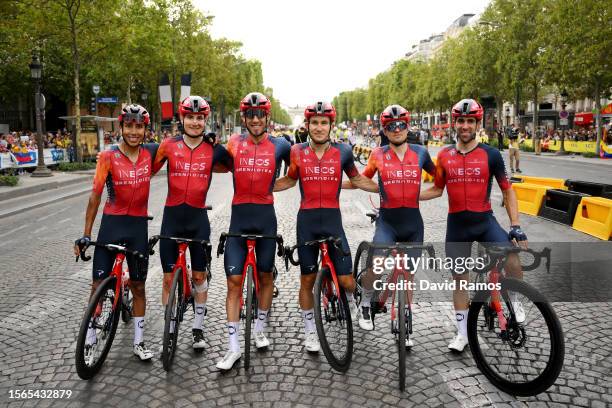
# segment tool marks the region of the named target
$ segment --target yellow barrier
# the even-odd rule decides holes
[[[577,210],[572,227],[577,230],[596,237],[603,240],[608,240],[612,235],[612,200],[600,197],[583,197]]]
[[[565,185],[565,179],[539,177],[523,175],[513,175],[513,177],[520,178],[523,180],[523,183],[534,184],[544,186],[551,188],[567,190],[568,189]]]
[[[537,216],[538,214],[547,190],[549,187],[541,185],[525,183],[513,183],[512,185],[517,197],[519,211],[528,215]]]
[[[596,142],[576,141],[570,141],[566,140],[564,143],[564,147],[566,151],[570,152],[583,153],[589,152],[594,153],[596,152]],[[561,144],[560,140],[552,140],[542,146],[547,146],[548,149],[552,151],[556,151],[560,150]]]

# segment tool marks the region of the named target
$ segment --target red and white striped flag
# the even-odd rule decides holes
[[[162,73],[159,83],[159,91],[161,108],[161,112],[162,120],[167,120],[172,119],[173,115],[173,105],[171,89],[170,84],[169,77],[167,73]]]

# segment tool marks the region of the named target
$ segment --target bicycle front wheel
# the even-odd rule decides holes
[[[250,264],[247,268],[246,291],[245,318],[245,358],[244,362],[245,368],[249,368],[250,362],[251,331],[252,323],[256,314],[255,307],[256,309],[256,298],[254,295],[255,290],[254,285],[253,268]]]
[[[163,338],[162,361],[164,370],[169,371],[171,368],[177,347],[179,327],[182,320],[182,314],[184,309],[183,304],[183,291],[182,268],[179,267],[175,272],[171,289],[169,294],[164,316],[165,317]]]
[[[90,379],[99,372],[110,350],[117,328],[121,305],[119,303],[117,308],[113,309],[114,299],[121,294],[115,292],[116,278],[112,276],[102,281],[91,298],[82,320],[78,335],[75,353],[75,362],[78,375],[83,379]]]
[[[353,350],[353,337],[352,324],[349,307],[344,290],[337,291],[331,279],[331,274],[328,268],[323,268],[317,272],[314,288],[314,310],[316,327],[321,347],[330,365],[337,371],[346,372],[351,364]]]
[[[405,388],[406,368],[406,342],[407,334],[405,310],[406,296],[406,289],[398,289],[395,294],[397,298],[397,313],[396,318],[397,324],[396,326],[398,331],[397,340],[399,359],[399,389],[404,392]],[[400,276],[397,281],[400,288],[404,285],[404,280],[402,276]]]
[[[555,382],[562,368],[564,359],[564,341],[561,325],[553,309],[538,291],[523,281],[510,278],[501,279],[500,301],[503,315],[507,321],[506,331],[501,329],[497,312],[491,307],[491,291],[479,291],[470,307],[468,317],[468,338],[471,352],[478,367],[483,373],[496,387],[512,395],[523,396],[533,396],[546,390]],[[518,310],[524,316],[517,318]]]

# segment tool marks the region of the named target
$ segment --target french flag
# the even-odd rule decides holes
[[[179,103],[183,101],[186,98],[191,95],[191,72],[189,72],[189,73],[181,75],[181,87]]]
[[[162,120],[167,120],[172,119],[173,115],[173,107],[172,94],[170,84],[169,77],[167,73],[162,73],[159,83],[159,91],[161,108],[161,112]]]

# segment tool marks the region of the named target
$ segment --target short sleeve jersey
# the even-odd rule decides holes
[[[231,137],[227,145],[227,150],[233,160],[233,172],[234,194],[232,205],[251,203],[258,204],[274,204],[273,189],[275,180],[279,172],[282,160],[289,164],[290,151],[291,145],[283,138],[273,138],[266,134],[258,143],[254,143],[252,139],[246,134],[236,134]]]
[[[463,211],[480,212],[487,212],[491,211],[490,197],[493,177],[495,177],[499,186],[503,190],[511,189],[511,184],[506,173],[505,166],[501,155],[498,150],[484,144],[479,143],[476,148],[465,154],[460,153],[454,145],[447,147],[438,153],[435,180],[435,185],[440,188],[447,188],[449,203],[449,214]]]
[[[332,143],[319,160],[317,156],[308,143],[295,144],[291,149],[291,162],[287,176],[295,180],[299,180],[301,197],[300,209],[329,208],[339,208],[339,196],[341,188],[342,176],[343,171],[351,179],[359,174],[355,166],[352,153],[349,146],[339,143]]]
[[[154,163],[154,172],[159,171],[167,160],[168,164],[168,193],[165,206],[176,206],[184,203],[195,208],[204,208],[207,194],[211,182],[213,168],[216,166],[228,172],[232,165],[231,158],[226,149],[220,145],[213,146],[203,141],[196,147],[192,149],[184,143],[182,136],[168,138],[161,142]]]
[[[378,172],[379,187],[381,199],[381,208],[418,208],[421,185],[422,169],[434,176],[435,172],[435,166],[426,149],[419,145],[409,144],[402,161],[388,145],[374,149],[363,172],[364,177],[372,178]]]
[[[147,211],[151,177],[153,168],[153,162],[158,146],[148,144],[140,147],[138,157],[134,164],[131,160],[115,146],[108,150],[102,152],[98,161],[94,178],[93,189],[98,195],[102,193],[106,184],[108,197],[102,213],[110,215],[126,215],[143,217],[147,216]]]

